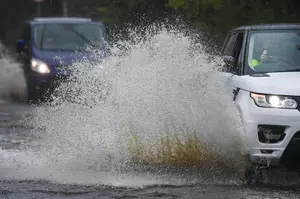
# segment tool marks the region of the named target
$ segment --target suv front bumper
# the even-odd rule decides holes
[[[276,166],[286,161],[297,162],[292,158],[296,158],[299,156],[291,156],[291,154],[295,155],[298,150],[296,142],[298,142],[300,137],[300,111],[296,109],[294,110],[270,108],[263,108],[256,106],[252,98],[250,97],[249,92],[241,90],[236,100],[243,122],[245,131],[242,137],[244,141],[250,160],[253,163],[265,165],[271,165]]]

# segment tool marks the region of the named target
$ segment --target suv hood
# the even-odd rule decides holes
[[[270,94],[287,95],[291,95],[295,96],[296,95],[300,96],[300,72],[280,72],[276,73],[267,73],[263,75],[245,76],[238,76],[232,75],[234,76],[229,77],[229,83],[234,87],[238,87],[245,90],[259,93]]]

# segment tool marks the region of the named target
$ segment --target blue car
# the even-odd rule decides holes
[[[27,86],[28,98],[30,101],[40,99],[44,97],[46,93],[50,93],[60,82],[68,78],[72,71],[68,69],[74,62],[82,60],[84,58],[90,61],[98,62],[99,61],[108,55],[108,48],[106,44],[106,31],[105,27],[101,22],[97,22],[87,18],[76,18],[60,17],[58,18],[36,18],[24,22],[23,33],[20,39],[17,41],[16,50],[18,54],[18,59],[23,67]],[[86,50],[88,46],[100,51],[100,55],[95,58],[94,53]]]

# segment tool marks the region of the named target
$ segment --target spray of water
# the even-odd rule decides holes
[[[13,60],[8,54],[4,46],[0,43],[0,67],[1,71],[0,76],[0,100],[3,101],[9,101],[13,100],[22,101],[26,99],[26,84],[24,78],[23,71],[20,65]]]
[[[171,167],[211,169],[212,173],[216,173],[221,168],[228,168],[235,172],[240,167],[243,160],[239,137],[242,130],[238,112],[233,103],[230,88],[226,88],[226,78],[218,72],[219,59],[209,60],[209,56],[203,51],[203,46],[179,31],[172,31],[162,28],[138,38],[132,42],[123,42],[122,49],[113,46],[111,49],[112,55],[96,65],[85,61],[75,63],[73,67],[76,71],[70,83],[65,83],[58,88],[52,102],[44,106],[34,107],[32,111],[34,119],[29,122],[38,128],[31,133],[37,137],[35,144],[31,143],[27,150],[27,155],[19,155],[19,157],[28,157],[30,161],[20,160],[20,164],[36,168],[49,168],[62,172],[84,173],[88,177],[90,172],[120,172],[131,173],[142,165],[167,166]],[[97,183],[105,181],[97,175]],[[79,179],[74,179],[77,184]]]

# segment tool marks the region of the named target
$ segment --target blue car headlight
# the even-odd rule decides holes
[[[51,72],[49,66],[45,63],[44,62],[37,59],[33,59],[35,58],[31,59],[31,67],[33,71],[43,74],[47,74]]]
[[[262,94],[252,93],[250,95],[251,97],[254,101],[256,105],[260,107],[270,108],[274,108],[291,109],[296,109],[298,106],[298,102],[290,97],[283,96],[277,95]]]

